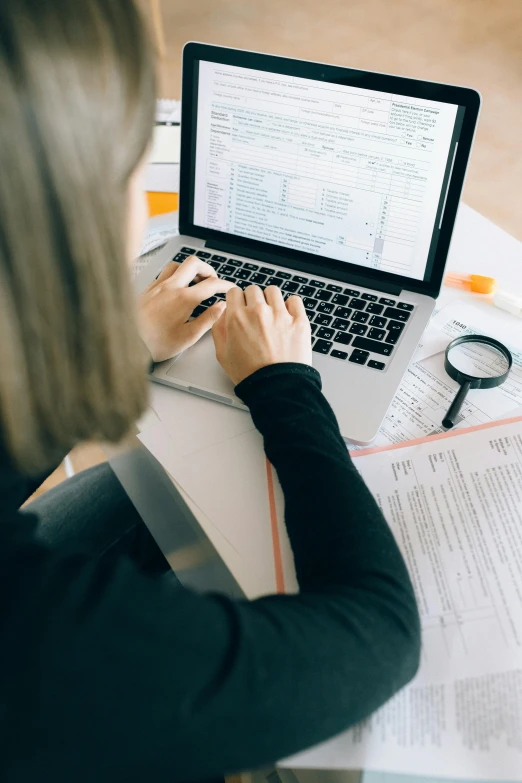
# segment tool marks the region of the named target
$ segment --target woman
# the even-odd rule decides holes
[[[5,781],[198,781],[271,762],[327,738],[369,715],[415,674],[419,655],[419,620],[410,582],[402,559],[382,515],[352,465],[311,361],[310,331],[301,301],[296,296],[284,303],[278,288],[240,290],[218,280],[212,270],[195,258],[169,267],[143,297],[136,316],[126,262],[136,254],[146,217],[138,176],[151,134],[155,96],[152,54],[134,5],[128,0],[2,0],[0,7],[0,429],[0,651],[0,780]],[[156,361],[192,345],[212,324],[218,358],[250,410],[281,481],[300,590],[297,596],[269,596],[250,603],[218,595],[198,596],[180,587],[107,465],[83,473],[19,511],[32,489],[75,443],[90,437],[117,442],[129,429],[146,406],[146,355],[137,330]],[[189,322],[193,307],[217,291],[228,291],[226,301]]]

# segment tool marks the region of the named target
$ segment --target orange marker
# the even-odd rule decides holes
[[[482,294],[492,294],[496,289],[496,278],[479,275],[464,275],[452,272],[448,272],[444,279],[444,284],[449,286],[463,289]]]

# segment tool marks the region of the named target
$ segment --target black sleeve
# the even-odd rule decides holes
[[[10,590],[3,598],[8,620],[3,634],[4,687],[2,733],[7,763],[17,764],[18,780],[37,779],[43,766],[49,779],[82,781],[109,780],[202,781],[224,773],[265,765],[332,736],[370,714],[415,674],[419,657],[419,620],[410,580],[388,526],[350,460],[332,412],[321,393],[318,373],[304,365],[284,364],[260,370],[237,387],[237,392],[248,404],[284,490],[286,518],[301,591],[297,596],[269,596],[252,602],[231,600],[217,595],[199,596],[137,572],[131,562],[123,560],[92,565],[81,557],[60,558],[29,539],[14,552],[0,546],[0,570]]]

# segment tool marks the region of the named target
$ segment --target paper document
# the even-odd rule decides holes
[[[276,591],[291,591],[297,588],[291,550],[284,524],[284,504],[281,489],[275,473],[266,460],[261,436],[255,429],[252,419],[247,412],[227,406],[222,406],[198,396],[157,384],[151,384],[150,411],[141,422],[139,438],[170,474],[192,502],[199,521],[250,598]]]
[[[496,334],[494,321],[484,323],[484,313],[459,301],[439,311],[427,329],[412,363],[406,372],[375,440],[372,446],[384,446],[443,432],[442,420],[460,386],[449,377],[444,368],[444,351],[452,339],[467,334],[488,334],[507,342],[513,356],[513,365],[509,378],[502,386],[488,390],[470,390],[457,420],[456,428],[463,428],[517,414],[522,410],[522,351],[511,344],[514,335]],[[350,449],[366,448],[350,445]]]
[[[167,241],[178,234],[178,212],[171,212],[154,217],[149,220],[147,228],[147,232],[141,248],[139,257],[134,261],[132,272],[134,278],[146,267],[153,256],[153,251],[157,250],[163,246]]]
[[[152,147],[149,159],[149,164],[179,164],[180,160],[180,125],[156,124],[154,128],[153,135]]]
[[[430,776],[410,775],[406,776],[402,774],[400,775],[396,774],[370,771],[365,770],[362,774],[360,783],[472,783],[472,780],[456,779],[452,779],[440,776],[434,777]],[[482,783],[498,783],[498,781],[482,781]]]
[[[181,101],[169,99],[158,99],[156,103],[156,122],[160,123],[164,122],[179,123],[181,122]]]
[[[291,767],[368,768],[382,771],[518,781],[522,776],[522,418],[439,435],[416,443],[357,453],[354,462],[380,506],[401,549],[412,578],[422,618],[423,646],[421,667],[414,681],[368,720],[343,735],[284,762]]]
[[[144,173],[144,189],[149,192],[179,193],[180,181],[180,167],[178,163],[149,163]]]

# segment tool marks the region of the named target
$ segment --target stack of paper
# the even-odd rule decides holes
[[[145,174],[145,188],[148,192],[171,193],[179,193],[180,133],[180,101],[173,101],[161,100],[158,101],[151,153]]]
[[[522,770],[522,417],[498,423],[493,422],[408,443],[355,453],[355,464],[380,505],[406,561],[415,589],[423,625],[423,652],[420,670],[415,680],[363,724],[341,736],[285,762],[290,767],[364,767],[382,771],[518,781]]]

